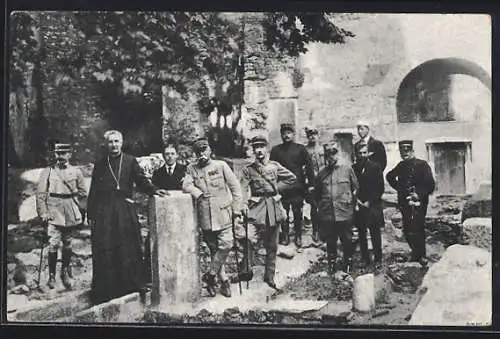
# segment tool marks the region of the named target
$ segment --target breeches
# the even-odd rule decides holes
[[[50,252],[55,252],[62,246],[63,249],[72,249],[72,240],[74,233],[74,227],[57,226],[52,224],[48,224],[47,229],[47,233],[49,240],[49,248],[48,246]]]
[[[218,274],[221,280],[226,280],[225,274],[224,265],[231,249],[233,240],[233,235],[231,227],[216,231],[209,231],[203,230],[202,233],[203,239],[207,245],[210,250],[211,256],[211,262],[209,270],[212,275]]]
[[[252,265],[254,254],[259,249],[259,244],[263,245],[266,251],[265,262],[265,279],[270,280],[274,280],[276,262],[276,258],[278,246],[279,225],[270,225],[268,219],[266,225],[257,225],[250,223],[248,225],[248,237],[246,238],[244,226],[240,224],[235,226],[237,242],[238,254],[241,272],[248,272]],[[248,243],[246,241],[248,238]]]

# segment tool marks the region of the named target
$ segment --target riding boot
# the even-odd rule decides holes
[[[231,291],[230,284],[228,280],[223,280],[225,281],[221,281],[220,292],[220,294],[228,298],[232,297],[231,296]]]
[[[302,246],[302,224],[297,224],[299,225],[295,225],[294,229],[295,233],[295,244],[297,248],[301,248]]]
[[[282,223],[281,227],[281,231],[279,237],[279,242],[281,245],[288,246],[290,241],[289,236],[289,224],[288,220],[286,220]]]
[[[69,270],[72,252],[72,250],[70,249],[63,249],[62,254],[61,278],[64,287],[69,290],[72,286],[70,276]]]
[[[206,288],[208,293],[210,297],[215,297],[216,295],[216,288],[215,290],[217,283],[216,285],[215,275],[208,273],[207,273],[203,275],[202,280],[206,285]]]
[[[49,279],[47,283],[47,286],[52,290],[55,286],[55,277],[57,262],[57,252],[49,252],[48,257],[49,275]]]

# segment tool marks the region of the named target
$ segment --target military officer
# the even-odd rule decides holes
[[[308,141],[306,148],[311,158],[314,174],[314,178],[316,178],[321,170],[325,167],[325,162],[323,148],[318,143],[318,130],[314,128],[310,128],[306,127],[305,130]],[[308,194],[306,198],[306,202],[310,203],[310,216],[313,230],[312,239],[315,243],[319,241],[319,226],[317,218],[318,208],[314,199],[312,199],[312,195]]]
[[[293,141],[295,131],[292,124],[286,123],[281,125],[280,130],[283,143],[273,147],[270,154],[270,160],[276,161],[296,175],[297,181],[282,193],[283,198],[282,202],[288,216],[291,207],[294,219],[295,243],[296,247],[300,249],[302,245],[303,209],[304,200],[306,193],[312,192],[314,185],[314,175],[313,166],[310,155],[304,145],[297,143]],[[285,222],[282,226],[281,244],[285,245],[289,245],[289,223]]]
[[[418,262],[423,266],[427,266],[428,262],[426,258],[425,235],[424,225],[428,202],[428,198],[435,188],[435,183],[431,169],[427,162],[421,159],[415,158],[412,140],[404,140],[399,142],[399,149],[402,160],[391,171],[387,173],[386,178],[388,182],[398,193],[398,206],[401,211],[403,220],[403,231],[406,239],[411,249],[411,256],[410,260]]]
[[[44,169],[41,174],[37,187],[36,201],[37,213],[47,226],[47,234],[49,241],[49,251],[48,255],[49,277],[47,285],[52,290],[55,286],[55,276],[58,257],[58,249],[62,246],[62,255],[61,278],[63,284],[66,289],[72,289],[70,264],[72,253],[72,237],[75,227],[82,224],[83,218],[80,207],[87,194],[81,170],[69,163],[72,151],[71,144],[55,143],[53,149],[56,163]]]
[[[256,160],[242,170],[241,182],[243,197],[243,210],[248,216],[249,238],[251,245],[246,255],[252,258],[252,246],[256,245],[259,238],[263,241],[266,251],[264,282],[273,288],[277,289],[274,279],[275,274],[276,258],[280,224],[286,220],[285,212],[282,206],[280,192],[295,182],[296,176],[290,171],[275,161],[269,160],[268,153],[268,141],[265,135],[259,135],[252,139],[251,143]],[[249,259],[245,257],[242,262],[242,280],[251,280],[253,275],[248,263]]]
[[[241,216],[242,193],[239,181],[227,163],[223,161],[211,159],[211,150],[207,139],[199,139],[194,143],[193,148],[197,158],[197,163],[188,165],[182,187],[183,191],[190,194],[195,198],[198,215],[198,219],[204,240],[210,249],[212,259],[209,271],[204,274],[202,279],[206,284],[207,290],[210,296],[216,296],[216,275],[219,276],[221,294],[227,297],[231,297],[230,283],[225,273],[224,265],[233,244],[232,219]]]
[[[348,272],[350,268],[352,260],[352,238],[353,216],[358,188],[358,182],[353,169],[349,166],[338,164],[338,147],[335,142],[331,142],[324,145],[324,151],[326,163],[326,167],[321,171],[316,179],[315,190],[315,195],[318,205],[318,211],[320,226],[320,230],[322,237],[327,243],[327,255],[330,274],[334,274],[337,269],[337,243],[339,236],[342,243],[343,255],[342,271]]]

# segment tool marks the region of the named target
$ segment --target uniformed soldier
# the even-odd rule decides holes
[[[288,216],[291,207],[294,221],[295,241],[296,247],[300,249],[302,245],[303,209],[304,199],[306,194],[312,192],[314,184],[314,173],[311,158],[304,145],[294,142],[294,128],[292,124],[286,123],[281,125],[280,130],[283,143],[272,148],[270,155],[270,160],[276,161],[289,170],[297,176],[297,181],[282,193],[283,198],[282,202]],[[282,227],[281,242],[284,246],[289,244],[289,223],[285,222]]]
[[[76,226],[81,225],[83,221],[83,217],[80,208],[81,200],[85,198],[87,194],[84,184],[83,174],[80,169],[71,165],[69,162],[72,150],[70,144],[55,143],[53,148],[56,163],[44,169],[41,174],[37,187],[36,202],[38,216],[40,217],[47,226],[47,234],[49,241],[48,266],[49,266],[49,279],[47,284],[50,289],[53,289],[55,285],[55,276],[57,263],[58,251],[62,244],[62,256],[61,277],[63,285],[67,289],[71,289],[71,282],[72,274],[70,269],[70,265],[72,253],[72,234]]]
[[[263,134],[252,139],[251,143],[256,160],[242,170],[241,182],[243,197],[243,210],[248,215],[249,239],[251,243],[247,255],[252,258],[252,246],[256,245],[259,238],[263,241],[266,251],[264,282],[273,288],[277,288],[274,280],[279,231],[281,223],[286,222],[286,216],[281,201],[281,192],[296,181],[296,176],[290,171],[276,161],[268,160],[268,140]],[[248,263],[249,259],[245,257],[242,262],[243,267],[241,271],[242,276],[240,280],[251,280],[253,275]],[[240,233],[237,238],[242,238]]]
[[[308,139],[308,144],[305,146],[311,158],[314,174],[314,178],[316,178],[321,170],[325,167],[325,162],[323,148],[317,143],[318,139],[318,130],[314,128],[310,128],[306,127],[305,132]],[[306,197],[306,202],[310,204],[310,215],[313,231],[312,235],[312,239],[315,243],[319,241],[319,226],[317,218],[318,207],[315,201],[316,200],[312,198],[312,194],[308,194]]]
[[[188,165],[182,187],[183,191],[190,194],[195,198],[199,224],[202,231],[203,238],[210,249],[212,259],[209,271],[204,274],[202,279],[206,284],[207,291],[211,297],[216,295],[216,277],[218,273],[220,284],[220,293],[227,297],[231,296],[230,284],[225,272],[224,265],[233,244],[232,219],[241,216],[242,193],[239,181],[227,163],[223,161],[211,159],[211,149],[206,139],[199,139],[194,143],[193,148],[197,158],[197,163]]]
[[[358,183],[354,171],[350,166],[338,164],[338,147],[335,142],[331,142],[324,145],[324,150],[326,166],[319,174],[316,179],[315,190],[315,195],[318,205],[318,211],[321,235],[327,244],[327,256],[330,274],[334,274],[337,269],[337,243],[339,236],[342,243],[343,255],[342,271],[349,272],[352,261],[352,238],[353,216],[358,188]]]
[[[398,193],[398,206],[401,211],[403,220],[403,231],[406,239],[411,249],[411,256],[410,260],[418,262],[423,266],[427,266],[428,262],[426,258],[425,235],[424,226],[428,203],[428,198],[435,188],[435,183],[431,169],[427,162],[415,157],[413,147],[413,141],[409,140],[404,140],[399,142],[399,149],[402,161],[398,163],[394,169],[387,173],[386,178],[388,182]]]

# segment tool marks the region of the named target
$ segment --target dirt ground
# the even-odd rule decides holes
[[[8,276],[9,300],[25,306],[32,300],[53,299],[64,295],[65,291],[61,285],[58,272],[56,289],[48,290],[45,286],[48,277],[46,257],[47,252],[45,248],[42,263],[41,285],[42,290],[38,289],[36,284],[40,254],[40,246],[36,238],[43,230],[35,223],[18,223],[8,225]],[[438,261],[447,246],[458,241],[454,220],[459,219],[459,214],[465,200],[461,198],[445,197],[435,201],[429,207],[427,226],[427,248],[431,263]],[[351,301],[352,296],[352,286],[345,281],[332,280],[326,273],[326,259],[322,258],[307,274],[285,287],[286,293],[297,299],[327,300],[331,303]],[[370,314],[352,314],[348,323],[368,325],[372,324],[403,325],[407,323],[420,298],[416,293],[392,291],[388,288],[377,296],[377,310]],[[381,270],[375,272],[376,280],[383,282],[391,264],[403,261],[409,250],[399,230],[390,223],[391,216],[397,213],[394,208],[388,207],[385,211],[387,224],[383,231],[384,257],[384,264]],[[72,263],[74,290],[89,289],[91,281],[90,231],[87,227],[76,232],[74,255]],[[279,316],[254,313],[243,315],[233,311],[232,315],[221,315],[220,322],[231,322],[235,319],[245,320],[256,319],[261,323],[284,322]],[[350,276],[354,278],[371,270],[360,267],[359,251],[355,256],[353,270]],[[145,197],[139,194],[135,197],[139,200],[140,221],[144,226],[147,221],[144,215],[147,205]],[[207,247],[201,245],[202,268],[209,262]],[[254,265],[263,265],[264,254],[261,250],[255,259]],[[317,322],[317,321],[299,318],[295,322],[304,324]],[[311,233],[310,225],[306,225],[304,238],[310,237]],[[234,273],[235,269],[234,265],[228,265],[228,273]],[[217,319],[215,315],[202,315],[202,318]],[[195,318],[185,321],[194,322],[199,318]],[[230,264],[235,259],[229,258]]]

